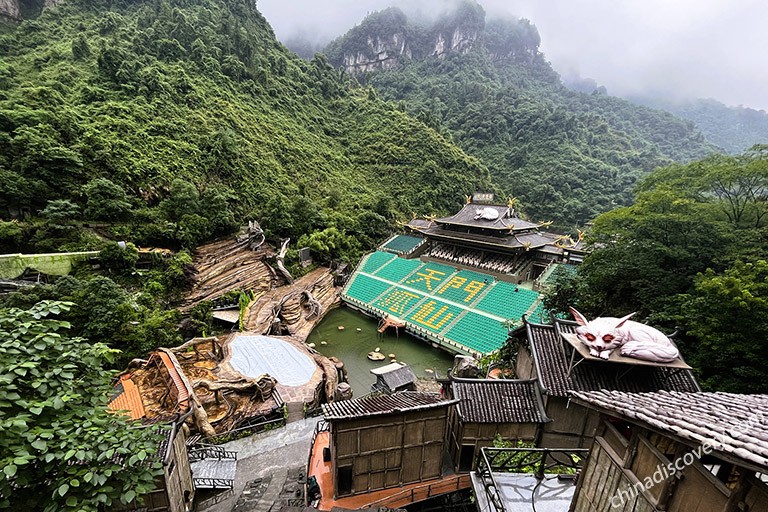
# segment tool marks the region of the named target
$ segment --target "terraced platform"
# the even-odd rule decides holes
[[[507,339],[506,321],[518,320],[525,314],[535,316],[532,320],[539,321],[544,312],[538,293],[503,281],[497,281],[493,276],[472,270],[458,269],[449,265],[433,262],[425,263],[417,259],[407,260],[383,251],[377,251],[366,256],[347,284],[342,294],[343,300],[378,317],[393,315],[405,321],[407,330],[456,352],[481,356],[499,349]]]

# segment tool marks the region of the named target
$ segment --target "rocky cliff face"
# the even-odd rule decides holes
[[[58,5],[65,0],[0,0],[0,19],[10,20],[18,22],[24,19],[29,19],[36,18],[44,10]]]
[[[472,49],[479,35],[477,30],[469,29],[459,26],[451,32],[446,33],[442,31],[438,32],[435,38],[433,50],[430,55],[441,57],[449,53],[453,53],[466,54]]]
[[[397,32],[388,36],[377,35],[368,37],[366,51],[349,52],[343,55],[343,66],[349,73],[353,74],[392,69],[399,63],[402,58],[412,58],[412,53],[406,35],[402,32]]]
[[[454,11],[446,14],[439,19],[430,27],[425,27],[411,23],[403,12],[396,8],[391,8],[370,15],[359,25],[329,45],[326,52],[332,64],[343,67],[349,74],[355,74],[392,69],[404,60],[424,58],[430,56],[441,58],[450,53],[466,53],[472,50],[481,37],[485,23],[485,13],[479,5],[469,0]]]
[[[19,0],[0,0],[0,16],[14,20],[20,20],[20,9]]]

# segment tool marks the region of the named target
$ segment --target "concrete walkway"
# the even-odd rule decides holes
[[[227,443],[221,446],[226,450],[238,452],[237,470],[233,492],[231,497],[207,508],[202,508],[199,512],[231,512],[240,501],[237,512],[267,512],[285,483],[288,468],[306,466],[309,455],[311,438],[319,418],[310,418],[289,423],[284,427]],[[251,504],[247,498],[251,488],[246,488],[248,483],[269,476],[268,486],[256,503]]]

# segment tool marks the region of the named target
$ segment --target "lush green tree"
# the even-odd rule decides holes
[[[4,468],[0,477],[0,508],[11,508],[21,511],[98,511],[121,503],[125,504],[154,488],[154,478],[160,470],[160,462],[152,458],[159,441],[151,429],[137,429],[123,416],[106,412],[107,397],[111,387],[109,374],[101,368],[114,357],[116,351],[101,343],[88,343],[85,339],[68,337],[69,323],[54,318],[58,313],[67,311],[72,304],[57,302],[40,302],[28,310],[0,309],[0,430],[0,464]]]
[[[119,185],[106,178],[97,178],[92,180],[85,186],[84,191],[87,199],[85,214],[90,219],[110,221],[123,220],[128,216],[131,209],[131,205],[124,189]]]
[[[578,301],[589,315],[605,314],[618,315],[639,311],[642,316],[663,311],[672,296],[691,291],[696,274],[716,264],[719,256],[730,245],[729,228],[715,216],[710,206],[678,195],[672,190],[660,188],[656,190],[641,193],[633,206],[614,210],[597,218],[588,239],[595,249],[580,268],[579,275],[584,279],[579,288]]]
[[[46,218],[52,225],[59,225],[68,223],[78,218],[80,211],[80,207],[76,204],[69,200],[63,199],[50,200],[44,209],[40,213],[40,215]]]
[[[128,274],[134,270],[139,257],[138,250],[135,245],[129,242],[123,246],[116,242],[108,242],[102,247],[99,253],[99,262],[106,270],[120,274]]]
[[[298,247],[309,247],[314,259],[319,262],[327,263],[334,259],[338,259],[343,255],[347,254],[353,245],[353,240],[343,234],[336,227],[331,227],[324,230],[311,233],[311,234],[302,236],[298,241]]]
[[[174,179],[170,187],[169,196],[160,203],[160,208],[168,219],[175,222],[179,221],[186,215],[197,215],[200,206],[199,203],[200,196],[198,191],[194,184],[182,179]]]
[[[710,270],[697,277],[695,289],[685,302],[684,316],[688,333],[697,339],[690,361],[698,371],[703,387],[710,390],[744,393],[768,393],[768,371],[764,363],[768,356],[768,261],[760,259],[754,262],[736,262],[721,274]]]

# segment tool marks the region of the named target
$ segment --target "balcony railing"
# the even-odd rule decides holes
[[[495,476],[502,473],[517,474],[528,474],[534,476],[537,480],[541,480],[547,475],[571,475],[575,478],[580,471],[589,452],[587,449],[514,448],[496,448],[486,447],[481,450],[478,460],[476,475],[482,482],[488,502],[492,505],[497,512],[507,512],[499,490],[499,484]]]

